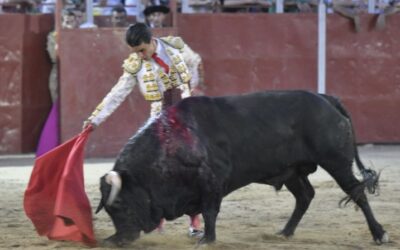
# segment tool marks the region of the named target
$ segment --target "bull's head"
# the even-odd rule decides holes
[[[151,202],[149,196],[145,190],[129,183],[129,181],[123,182],[123,178],[117,171],[110,171],[100,179],[100,189],[102,197],[96,212],[97,213],[104,207],[106,211],[111,218],[116,229],[116,233],[105,240],[103,244],[108,245],[124,246],[139,238],[141,231],[150,232],[156,228],[160,220],[151,218]]]

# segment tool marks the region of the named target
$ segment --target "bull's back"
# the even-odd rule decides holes
[[[346,144],[349,139],[348,126],[345,119],[336,109],[320,96],[306,91],[271,91],[235,96],[206,98],[199,102],[193,102],[192,110],[199,127],[200,138],[206,140],[205,145],[208,145],[208,159],[212,160],[211,165],[224,163],[230,167],[216,167],[222,176],[229,180],[232,190],[242,186],[284,174],[291,168],[299,163],[317,163],[322,155],[341,144]]]

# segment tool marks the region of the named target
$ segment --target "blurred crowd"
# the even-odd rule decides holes
[[[191,13],[228,12],[268,12],[272,13],[276,11],[276,3],[280,0],[177,0],[178,7],[181,12]],[[95,15],[111,15],[113,7],[117,6],[121,6],[126,9],[127,15],[136,16],[148,6],[156,5],[169,6],[169,0],[93,0],[94,12]],[[0,0],[3,12],[54,13],[55,5],[56,0]],[[284,12],[316,12],[319,0],[283,0]],[[323,0],[328,6],[342,6],[355,9],[355,11],[367,11],[368,7],[368,0]],[[374,0],[375,4],[374,12],[378,13],[390,6],[395,6],[399,8],[399,0]],[[66,5],[73,6],[84,10],[85,0],[63,0]],[[140,9],[141,5],[145,8]]]
[[[360,27],[359,14],[364,13],[372,13],[378,15],[376,26],[379,28],[383,28],[385,24],[385,17],[394,14],[400,10],[400,0],[177,0],[177,8],[178,12],[187,13],[214,13],[218,12],[241,13],[245,12],[256,13],[263,12],[272,13],[276,13],[278,4],[282,4],[282,12],[289,13],[302,13],[317,12],[320,1],[326,4],[328,14],[335,12],[347,18],[351,19],[354,23],[355,30],[359,31]],[[170,0],[93,0],[93,15],[99,18],[95,18],[97,26],[124,27],[135,22],[145,22],[152,27],[159,27],[168,26],[170,9],[169,11]],[[0,13],[54,13],[56,0],[0,0]],[[64,9],[68,9],[73,11],[78,21],[78,25],[84,21],[85,17],[85,0],[63,0]],[[368,1],[373,1],[373,8],[370,7]]]

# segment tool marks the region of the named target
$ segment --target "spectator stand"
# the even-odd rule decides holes
[[[272,0],[225,0],[221,8],[223,13],[224,12],[232,13],[239,12],[275,12],[275,9],[274,4]]]
[[[216,13],[220,12],[227,13],[270,13],[311,12],[316,12],[317,8],[318,0],[246,0],[182,0],[180,3],[182,13]]]
[[[2,0],[4,1],[0,1],[0,13],[36,13],[40,12],[37,2],[32,0]]]

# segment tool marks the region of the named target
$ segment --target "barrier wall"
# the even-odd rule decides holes
[[[284,14],[280,15],[264,14],[192,14],[179,16],[178,21],[179,33],[204,59],[208,95],[236,94],[261,90],[286,89],[303,89],[317,91],[317,14]],[[361,18],[363,32],[355,33],[348,19],[335,15],[329,15],[327,31],[327,92],[341,98],[353,116],[358,142],[400,142],[400,132],[396,127],[400,122],[396,108],[400,103],[399,59],[398,44],[400,33],[394,24],[400,19],[396,15],[387,20],[387,30],[380,32],[371,29],[373,17],[366,15]],[[62,70],[69,79],[63,78],[63,96],[77,101],[64,99],[62,113],[62,131],[63,139],[67,139],[79,130],[82,122],[96,106],[117,80],[122,71],[120,67],[122,60],[129,54],[129,50],[122,41],[123,31],[97,30],[88,32],[80,31],[72,31],[63,41],[73,44],[65,44]],[[88,153],[92,156],[113,156],[145,121],[148,114],[148,107],[136,88],[125,103],[100,127],[96,130],[89,142]],[[73,47],[83,48],[84,54],[70,52]]]
[[[192,48],[200,53],[204,59],[205,75],[208,95],[236,94],[261,90],[286,89],[303,89],[317,91],[317,14],[191,14],[178,16],[178,30],[168,29],[156,31],[157,35],[168,34],[180,34]],[[349,19],[334,14],[328,15],[327,26],[327,92],[341,98],[353,117],[358,142],[400,143],[400,118],[397,110],[400,104],[400,38],[399,15],[389,16],[385,31],[377,31],[372,28],[375,17],[369,15],[361,16],[362,32],[354,33]],[[60,48],[61,66],[61,134],[64,141],[80,131],[83,122],[105,95],[113,86],[122,72],[121,66],[123,59],[129,55],[129,48],[124,44],[124,29],[105,28],[90,30],[62,30]],[[127,140],[145,122],[149,112],[148,105],[135,88],[133,92],[117,111],[91,135],[87,149],[88,156],[115,156]]]
[[[199,51],[205,60],[206,78],[209,88],[209,94],[238,93],[267,89],[300,89],[317,90],[317,14],[311,14],[266,14],[252,15],[244,14],[228,15],[214,15],[206,18],[202,15],[183,15],[179,20],[179,32],[185,40]],[[376,142],[381,143],[400,143],[400,115],[397,107],[400,107],[400,25],[400,15],[388,16],[385,30],[381,31],[374,29],[376,15],[361,15],[361,32],[356,34],[350,20],[331,13],[327,18],[327,72],[326,87],[327,93],[340,97],[352,115],[358,143]]]
[[[47,85],[51,64],[46,52],[46,39],[47,33],[52,29],[53,21],[51,15],[0,14],[0,19],[0,153],[12,153],[31,152],[35,149],[39,135],[48,112],[50,108],[50,97]]]

